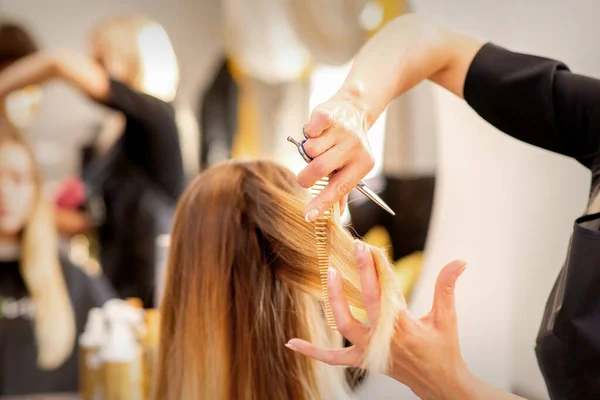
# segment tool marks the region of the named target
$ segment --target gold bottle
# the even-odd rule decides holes
[[[138,326],[142,321],[141,315],[138,310],[125,302],[115,301],[105,307],[105,312],[109,325],[109,333],[101,351],[104,391],[104,400],[143,400],[143,352],[133,326]]]
[[[79,380],[80,394],[83,400],[103,400],[102,362],[100,356],[100,349],[106,337],[104,316],[101,309],[96,308],[91,310],[88,315],[88,320],[84,332],[79,339]]]
[[[160,316],[159,311],[155,309],[148,309],[145,314],[146,334],[141,341],[144,349],[144,366],[145,400],[152,400],[156,378],[156,367],[158,355]]]

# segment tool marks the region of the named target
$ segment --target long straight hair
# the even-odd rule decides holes
[[[341,337],[327,326],[320,302],[322,295],[313,226],[304,220],[302,212],[308,193],[297,185],[294,174],[279,165],[264,161],[241,162],[233,161],[209,169],[196,178],[180,199],[174,224],[161,312],[161,338],[156,400],[231,399],[257,400],[280,399],[303,400],[345,398],[349,396],[342,369],[323,364],[288,350],[284,345],[291,337],[303,338],[323,347],[341,347]],[[363,366],[378,372],[387,370],[390,338],[393,332],[394,317],[399,304],[393,275],[382,261],[383,253],[376,253],[383,298],[380,321],[373,334],[373,346],[369,351]],[[331,264],[345,279],[345,291],[350,304],[362,308],[359,280],[351,235],[332,222],[329,227]]]
[[[74,347],[76,332],[74,316],[63,274],[60,265],[58,251],[59,245],[52,211],[49,205],[42,198],[42,179],[32,150],[23,137],[10,125],[3,111],[0,115],[0,145],[16,144],[24,148],[30,155],[34,171],[35,197],[31,213],[21,234],[22,255],[19,266],[20,272],[35,308],[34,327],[38,353],[37,363],[39,368],[46,370],[56,369],[71,355]]]

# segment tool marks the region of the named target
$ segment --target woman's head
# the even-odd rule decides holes
[[[105,68],[110,75],[139,91],[147,93],[166,101],[171,101],[174,97],[177,89],[179,76],[177,60],[169,36],[160,24],[148,18],[141,16],[123,16],[108,18],[97,24],[92,31],[91,40],[92,49],[94,58]]]
[[[21,245],[20,271],[35,308],[35,330],[38,353],[38,366],[43,369],[54,369],[60,366],[72,353],[75,337],[75,327],[72,309],[58,257],[58,241],[52,211],[42,198],[42,183],[32,151],[24,140],[0,113],[0,240],[19,241]]]
[[[0,118],[0,239],[18,239],[33,213],[40,196],[40,178],[30,149],[13,129],[7,124],[5,119]]]
[[[192,183],[180,200],[173,229],[166,284],[162,307],[161,356],[157,398],[172,400],[195,398],[227,399],[232,398],[256,399],[279,398],[300,399],[343,398],[345,389],[342,371],[316,363],[286,349],[283,345],[292,337],[302,337],[322,346],[331,347],[342,338],[331,332],[325,320],[319,300],[322,296],[313,225],[304,220],[302,213],[308,194],[296,182],[296,177],[289,171],[271,162],[229,162],[207,170]],[[331,263],[347,280],[346,293],[351,305],[362,307],[351,236],[336,224],[329,224],[329,255]],[[382,346],[389,349],[389,338]]]
[[[31,35],[23,28],[17,24],[9,23],[0,23],[0,70],[11,63],[25,56],[32,54],[37,51],[37,46]]]
[[[0,24],[0,71],[11,64],[22,58],[32,54],[38,50],[38,46],[33,38],[24,28],[19,25],[5,22]],[[35,85],[32,85],[10,93],[4,100],[2,105],[5,110],[7,116],[13,125],[17,126],[21,129],[25,129],[29,127],[33,119],[42,97],[41,88]]]

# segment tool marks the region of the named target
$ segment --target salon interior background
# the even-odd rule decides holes
[[[461,343],[465,358],[474,371],[490,382],[534,399],[547,397],[533,352],[534,341],[545,300],[562,262],[571,223],[584,209],[590,175],[573,161],[524,145],[497,133],[463,104],[427,83],[411,93],[413,105],[422,102],[432,107],[409,107],[410,113],[405,116],[416,127],[435,130],[437,157],[413,161],[414,165],[436,166],[437,180],[434,208],[423,271],[412,298],[414,313],[423,313],[430,305],[432,282],[440,267],[448,260],[459,257],[470,261],[470,267],[460,282],[457,295]],[[220,19],[221,2],[217,0],[181,0],[175,1],[111,0],[99,2],[68,0],[0,0],[0,14],[24,23],[45,47],[62,46],[85,51],[88,28],[101,17],[129,11],[144,12],[161,21],[172,38],[181,68],[181,80],[177,101],[183,123],[190,120],[198,98],[220,60],[224,45]],[[565,60],[574,71],[600,77],[600,51],[595,51],[600,29],[596,21],[600,6],[596,0],[554,1],[411,0],[406,6],[409,10],[426,13],[458,29],[473,33],[510,48]],[[50,177],[61,178],[72,172],[77,162],[75,150],[88,133],[81,126],[92,126],[98,114],[78,94],[57,83],[50,88],[43,103],[41,120],[33,131]],[[398,391],[410,395],[399,386],[383,378],[376,378],[363,389],[365,398],[398,398]],[[196,148],[193,136],[185,138],[193,144],[184,148]],[[301,132],[299,125],[296,132],[281,132],[284,136]]]

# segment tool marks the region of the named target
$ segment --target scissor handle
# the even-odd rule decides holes
[[[303,136],[308,140],[309,138],[306,132],[306,126],[303,126],[302,129]]]
[[[306,163],[310,163],[313,159],[309,156],[305,150],[303,145],[306,140],[304,140],[301,142],[296,141],[293,137],[289,136],[288,136],[287,140],[295,145],[296,145],[298,152],[302,157]]]
[[[313,160],[314,159],[310,156],[309,156],[304,147],[304,145],[307,140],[302,140],[300,143],[299,150],[304,159],[308,162],[307,163]]]

